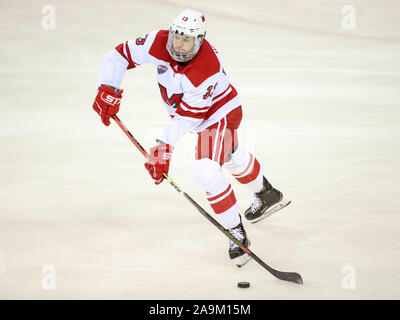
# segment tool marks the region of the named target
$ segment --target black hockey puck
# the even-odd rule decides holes
[[[250,287],[250,283],[248,282],[238,282],[238,284],[237,284],[239,288],[248,288]]]

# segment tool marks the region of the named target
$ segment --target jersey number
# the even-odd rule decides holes
[[[207,89],[207,90],[206,94],[203,95],[203,99],[206,99],[212,96],[218,83],[218,81],[214,86],[210,85]]]
[[[166,88],[159,84],[161,96],[162,96],[163,101],[173,108],[177,108],[178,105],[180,105],[183,95],[184,94],[174,94],[169,98],[167,94]]]
[[[136,45],[144,45],[145,42],[148,36],[148,34],[146,34],[145,37],[140,37],[136,39]]]

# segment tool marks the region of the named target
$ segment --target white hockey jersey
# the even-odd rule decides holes
[[[156,30],[142,37],[122,43],[105,55],[102,60],[98,85],[107,84],[118,88],[127,69],[131,69],[146,63],[152,63],[156,66],[157,78],[162,99],[166,108],[172,118],[159,139],[174,146],[181,136],[189,130],[199,132],[217,122],[241,104],[239,97],[235,89],[230,83],[229,78],[224,70],[217,51],[205,40],[196,56],[186,65],[181,65],[170,56],[166,48],[169,30]]]

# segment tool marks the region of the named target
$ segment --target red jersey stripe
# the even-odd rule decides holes
[[[210,107],[207,106],[207,107],[198,108],[194,107],[191,106],[184,101],[183,100],[181,101],[184,106],[188,109],[190,109],[196,111],[207,111]]]
[[[129,58],[124,52],[124,47],[125,45],[122,43],[116,47],[115,48],[118,53],[128,62],[128,66],[127,69],[131,69],[136,67],[137,64],[131,59],[130,54],[130,52],[128,46],[126,46],[128,55],[129,55]]]
[[[206,112],[199,113],[195,113],[188,111],[183,110],[181,107],[178,107],[176,111],[177,114],[183,117],[186,117],[198,119],[204,119]]]
[[[125,46],[126,51],[128,56],[129,61],[135,65],[137,64],[134,62],[133,62],[130,51],[128,43],[128,41],[126,41]]]
[[[188,117],[198,119],[204,119],[205,116],[207,111],[199,112],[195,112],[187,111],[182,108],[180,104],[179,104],[176,110],[176,113],[181,116],[186,117]]]
[[[232,85],[232,91],[225,97],[218,101],[214,103],[213,104],[211,108],[214,109],[218,109],[237,96],[237,92],[235,88]]]
[[[212,98],[212,100],[216,100],[217,99],[226,93],[232,86],[233,85],[229,84],[228,88],[218,95]]]
[[[221,108],[238,95],[236,89],[232,86],[231,85],[232,90],[228,95],[218,101],[213,104],[207,112],[206,117],[205,115],[205,120],[209,119],[209,118]]]

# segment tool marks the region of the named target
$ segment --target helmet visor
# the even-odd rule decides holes
[[[167,48],[171,56],[177,61],[181,62],[185,62],[193,58],[196,54],[198,50],[199,44],[197,43],[199,39],[196,40],[195,37],[176,32],[170,30],[168,39]]]

